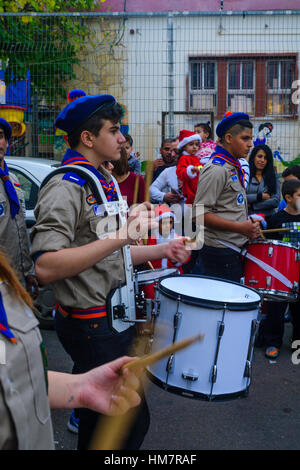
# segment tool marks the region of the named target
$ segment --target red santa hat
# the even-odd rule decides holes
[[[162,204],[155,207],[155,217],[157,221],[158,221],[164,218],[173,218],[174,220],[174,213],[170,210],[169,206],[165,205],[166,204]]]
[[[188,130],[181,130],[179,134],[179,140],[178,149],[180,149],[184,147],[187,144],[196,140],[198,140],[201,144],[202,140],[199,134],[196,133]]]

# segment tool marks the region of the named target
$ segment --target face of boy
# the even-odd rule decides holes
[[[226,147],[229,152],[236,158],[247,158],[250,150],[253,144],[253,134],[252,129],[247,128],[238,134],[234,136],[228,132],[225,137]]]
[[[104,124],[99,133],[98,136],[93,136],[93,148],[95,152],[99,158],[99,160],[103,162],[108,160],[115,161],[120,159],[120,154],[122,146],[125,141],[124,137],[120,131],[120,125],[108,120],[104,120]]]
[[[168,238],[173,227],[173,219],[170,217],[163,217],[159,222],[159,232],[164,238]]]
[[[294,196],[286,195],[286,200],[287,206],[291,208],[292,210],[300,213],[300,188],[292,195]]]

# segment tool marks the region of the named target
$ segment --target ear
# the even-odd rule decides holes
[[[232,133],[231,135],[228,131],[228,133],[225,133],[224,140],[225,138],[225,143],[229,145],[232,143],[232,137],[233,139]]]
[[[286,203],[290,203],[292,200],[293,199],[291,195],[287,194],[286,193],[284,200],[285,198]]]
[[[93,134],[89,131],[85,130],[81,132],[80,139],[81,141],[86,147],[91,148],[93,147],[93,141],[94,143]]]

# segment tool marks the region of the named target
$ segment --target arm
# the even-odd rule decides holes
[[[184,263],[190,255],[190,251],[185,247],[185,241],[189,237],[179,237],[168,242],[157,245],[146,246],[142,245],[138,246],[131,246],[130,248],[133,265],[137,265],[145,263],[146,261],[159,259],[163,258],[167,258],[174,262]]]
[[[250,219],[243,222],[236,222],[225,219],[215,214],[211,213],[206,213],[204,216],[204,225],[210,228],[219,230],[223,231],[227,231],[241,234],[251,239],[259,238],[260,234],[260,227],[259,220],[253,223]]]
[[[48,395],[50,404],[50,408],[88,408],[101,413],[112,415],[125,413],[128,409],[139,405],[140,401],[140,397],[136,391],[139,385],[139,381],[137,375],[126,369],[121,374],[121,367],[133,359],[125,356],[114,361],[107,363],[84,374],[72,374],[49,371],[48,376],[49,390]]]

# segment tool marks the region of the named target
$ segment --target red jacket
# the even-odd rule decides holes
[[[197,190],[198,181],[199,177],[199,173],[194,175],[190,172],[190,167],[195,166],[199,166],[204,167],[200,162],[199,157],[191,155],[187,155],[183,154],[179,159],[177,165],[176,172],[178,180],[182,181],[182,195],[186,198],[185,203],[188,204],[193,204]]]

